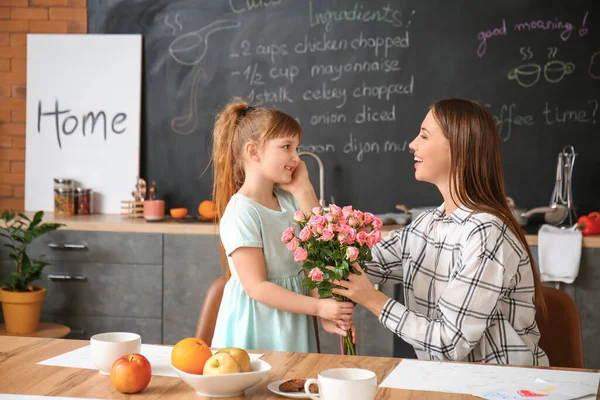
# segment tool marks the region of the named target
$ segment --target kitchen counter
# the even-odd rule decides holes
[[[218,234],[218,228],[214,223],[195,220],[176,221],[169,217],[166,221],[148,222],[143,218],[129,218],[114,214],[98,214],[86,216],[55,217],[53,213],[45,213],[44,218],[44,222],[56,222],[65,224],[67,226],[60,228],[67,230],[92,231],[118,232],[160,233],[169,234],[204,234],[213,235]],[[600,248],[600,235],[583,237],[583,248]],[[536,232],[537,228],[533,227],[527,229],[526,238],[529,246],[538,246],[538,236],[531,232]],[[389,232],[400,227],[399,225],[384,225],[381,231],[384,236]],[[34,214],[28,212],[27,215],[31,217]]]

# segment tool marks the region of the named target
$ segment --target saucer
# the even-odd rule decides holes
[[[302,399],[310,399],[310,396],[303,392],[284,392],[279,390],[279,386],[284,382],[290,379],[284,379],[282,380],[274,381],[268,384],[267,387],[270,391],[278,395],[289,398]]]
[[[161,221],[166,219],[166,216],[162,215],[164,216],[144,216],[145,220],[150,222]]]

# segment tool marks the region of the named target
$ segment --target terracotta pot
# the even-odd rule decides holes
[[[2,303],[2,308],[7,332],[15,334],[30,334],[37,331],[39,324],[40,314],[43,302],[46,296],[46,288],[34,288],[38,290],[30,292],[14,292],[1,288],[0,291],[0,300]]]

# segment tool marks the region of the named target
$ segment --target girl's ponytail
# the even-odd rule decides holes
[[[236,160],[233,147],[237,124],[241,111],[246,110],[250,105],[245,102],[231,102],[218,115],[214,127],[212,156],[213,168],[213,201],[215,205],[216,213],[216,222],[218,223],[222,217],[228,202],[241,186],[243,179],[243,170]],[[221,262],[222,268],[226,270],[228,279],[230,274],[224,249],[221,242]]]

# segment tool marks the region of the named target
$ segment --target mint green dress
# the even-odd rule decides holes
[[[229,202],[220,223],[220,236],[226,252],[232,277],[226,284],[213,336],[212,347],[237,347],[245,349],[302,352],[316,352],[316,342],[313,321],[311,316],[277,310],[252,299],[246,294],[238,277],[237,270],[244,267],[235,265],[230,255],[239,247],[258,247],[263,249],[268,281],[300,294],[307,295],[307,289],[302,286],[303,275],[297,274],[302,266],[294,261],[293,254],[281,241],[282,234],[288,227],[293,226],[293,213],[298,207],[294,197],[288,192],[275,188],[274,192],[279,202],[280,211],[274,211],[243,195],[235,194]]]

